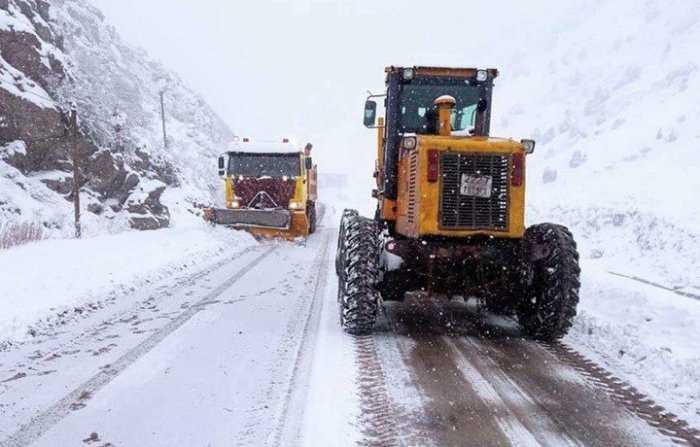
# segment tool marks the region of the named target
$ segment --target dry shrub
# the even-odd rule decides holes
[[[4,249],[28,243],[34,241],[40,240],[44,238],[43,226],[33,222],[25,222],[20,224],[8,224],[0,223],[0,249]]]

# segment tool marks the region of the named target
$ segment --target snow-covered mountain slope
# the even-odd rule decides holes
[[[698,330],[696,319],[700,289],[700,209],[694,201],[700,190],[700,91],[700,3],[682,0],[673,2],[600,0],[592,2],[565,2],[551,11],[549,24],[530,34],[516,47],[493,46],[493,64],[502,70],[495,91],[492,132],[502,136],[533,137],[539,142],[535,154],[528,158],[528,224],[544,221],[562,222],[573,230],[582,256],[582,287],[578,315],[565,342],[619,374],[696,425],[698,413],[697,365],[700,357],[692,342]]]
[[[619,273],[641,276],[674,287],[700,287],[700,208],[693,202],[700,189],[700,78],[700,3],[692,1],[662,2],[601,1],[568,3],[552,15],[550,24],[522,41],[518,48],[494,48],[494,60],[504,62],[495,95],[493,132],[500,135],[537,138],[537,151],[529,160],[529,221],[558,220],[574,228],[584,258],[599,259],[599,264]]]
[[[81,135],[77,143],[83,155],[83,221],[88,233],[103,233],[129,228],[158,228],[170,224],[168,205],[185,206],[212,200],[216,181],[212,168],[222,147],[230,138],[231,132],[211,108],[173,73],[151,59],[141,50],[132,48],[122,42],[114,28],[105,23],[100,12],[84,0],[0,0],[0,218],[6,227],[23,223],[39,224],[45,236],[59,236],[70,232],[72,213],[71,197],[72,169],[70,152],[75,145],[66,129],[66,112],[72,102],[77,105]],[[160,95],[164,91],[168,147],[163,144]],[[161,199],[166,187],[170,192]]]

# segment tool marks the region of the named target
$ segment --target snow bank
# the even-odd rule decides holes
[[[655,400],[685,419],[693,426],[700,426],[700,356],[696,342],[700,337],[700,302],[659,288],[610,274],[600,261],[583,261],[582,266],[582,298],[579,308],[579,313],[570,332],[563,340],[592,359],[639,388]]]
[[[179,224],[173,228],[151,232],[130,231],[115,235],[100,236],[78,240],[49,240],[0,251],[0,270],[2,277],[0,292],[0,340],[18,341],[27,338],[30,327],[63,311],[104,300],[111,294],[120,298],[144,284],[184,270],[202,269],[224,257],[231,256],[246,247],[257,244],[249,234],[209,226],[195,217],[180,216]]]

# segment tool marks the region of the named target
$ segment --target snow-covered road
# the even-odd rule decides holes
[[[654,424],[673,434],[674,424],[637,416],[636,402],[565,352],[521,339],[514,323],[486,315],[462,302],[446,304],[414,297],[405,303],[388,305],[373,337],[350,337],[341,332],[338,322],[333,258],[335,249],[334,210],[323,227],[304,244],[265,242],[221,257],[213,266],[199,266],[141,288],[138,299],[124,300],[85,311],[87,315],[48,330],[29,341],[5,347],[0,358],[0,446],[94,446],[369,445],[670,445],[671,438],[661,433]]]
[[[325,230],[309,241],[306,246],[269,243],[248,249],[208,271],[182,282],[175,290],[155,289],[149,298],[128,309],[104,309],[71,327],[4,353],[1,366],[3,381],[0,385],[0,438],[6,438],[1,445],[58,445],[76,445],[85,443],[132,445],[286,445],[285,440],[301,435],[295,428],[301,426],[296,400],[304,399],[317,330],[327,278],[331,233]]]

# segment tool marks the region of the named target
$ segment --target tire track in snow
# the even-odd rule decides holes
[[[625,382],[600,366],[589,360],[572,348],[560,342],[541,343],[543,348],[552,354],[563,363],[570,365],[595,385],[607,393],[615,401],[619,403],[677,444],[700,447],[700,430],[690,427],[688,423],[672,413],[668,412],[634,387]]]
[[[514,446],[538,446],[542,445],[573,446],[580,445],[564,435],[560,435],[554,426],[548,427],[534,427],[526,420],[521,420],[523,414],[529,413],[535,417],[538,417],[532,407],[533,402],[520,388],[507,383],[502,388],[503,383],[496,382],[497,373],[492,371],[488,379],[457,346],[452,338],[443,336],[443,340],[463,377],[473,387],[476,394],[494,410],[494,416],[499,427]],[[540,420],[544,423],[545,419]]]
[[[393,430],[397,433],[398,443],[403,446],[439,447],[440,445],[429,434],[431,430],[424,424],[421,416],[428,405],[425,396],[418,391],[417,385],[419,381],[413,369],[406,366],[409,355],[413,341],[395,336],[391,331],[375,334],[375,346],[384,369],[391,373],[384,376],[393,415]]]
[[[494,416],[499,427],[515,446],[537,446],[541,445],[554,446],[579,446],[584,445],[572,439],[544,415],[543,411],[525,391],[507,376],[505,372],[491,362],[488,357],[471,338],[454,339],[443,335],[444,341],[459,370],[481,398],[487,402],[494,410]]]
[[[376,447],[400,446],[395,426],[396,420],[387,388],[382,362],[377,351],[374,335],[354,336],[357,369],[359,377],[360,406],[361,410],[360,425],[364,438],[359,444],[363,446]]]
[[[269,385],[264,386],[259,406],[248,410],[249,415],[243,425],[240,436],[235,442],[235,446],[282,445],[296,445],[300,434],[299,430],[303,416],[304,401],[308,387],[306,382],[311,374],[311,367],[321,312],[321,302],[326,281],[323,270],[327,270],[328,254],[332,233],[320,229],[316,236],[326,235],[320,244],[314,239],[307,240],[306,249],[315,249],[317,243],[319,250],[312,259],[305,258],[295,260],[295,270],[307,272],[297,280],[306,284],[289,306],[290,313],[280,337],[281,342],[275,349],[274,357],[275,361],[270,367],[271,372]]]
[[[417,305],[402,303],[387,308],[387,315],[403,352],[404,364],[384,364],[388,374],[395,368],[404,367],[413,373],[412,385],[423,395],[425,406],[422,414],[413,416],[408,427],[399,420],[394,422],[414,433],[424,432],[440,445],[538,445],[656,445],[677,444],[700,446],[695,439],[700,433],[670,414],[664,414],[654,403],[634,394],[634,389],[626,389],[633,395],[606,383],[610,379],[601,368],[591,362],[580,364],[576,358],[565,359],[566,355],[576,356],[577,352],[552,353],[552,344],[544,345],[522,339],[518,332],[511,332],[489,322],[478,324],[478,315],[465,307],[439,306],[424,302]],[[469,321],[466,325],[454,323]]]
[[[312,290],[313,294],[309,305],[301,339],[296,350],[295,360],[287,392],[284,397],[283,405],[276,419],[273,442],[273,446],[295,445],[299,444],[301,422],[304,418],[304,410],[310,375],[312,371],[313,356],[319,327],[328,273],[328,252],[331,244],[332,232],[324,230],[325,235],[322,250],[313,265],[312,272],[316,272],[315,284]],[[323,216],[324,207],[321,212]]]
[[[180,314],[155,332],[145,340],[112,363],[111,367],[102,371],[85,382],[53,405],[36,416],[6,439],[0,442],[0,447],[21,447],[30,445],[37,440],[65,417],[72,412],[76,405],[82,404],[86,396],[94,395],[112,381],[122,372],[137,361],[202,310],[211,302],[238,281],[247,273],[253,269],[277,248],[273,246],[267,246],[258,256],[223,283],[207,294],[199,301]]]
[[[211,272],[217,270],[241,257],[259,249],[263,245],[244,248],[238,252],[208,264],[204,264],[186,275],[178,276],[181,272],[174,269],[161,277],[157,276],[154,281],[138,285],[139,289],[127,290],[119,289],[119,296],[130,299],[134,297],[151,295],[147,298],[135,300],[120,310],[116,310],[106,321],[101,320],[65,343],[52,344],[51,347],[43,347],[48,351],[67,350],[66,346],[72,346],[78,344],[87,339],[92,340],[99,331],[99,327],[110,326],[103,323],[111,323],[130,316],[144,310],[150,305],[155,305],[170,297],[169,291],[180,289],[194,283],[207,275]],[[58,333],[65,330],[65,324],[88,319],[98,312],[115,307],[115,298],[111,295],[116,292],[109,292],[106,298],[78,306],[80,313],[68,313],[64,310],[65,315],[57,314],[49,316],[45,322],[35,322],[33,329],[37,332],[33,339],[44,338],[50,340]],[[6,353],[33,343],[33,340],[16,343],[5,341],[0,341],[0,353]],[[168,291],[162,292],[162,287],[168,287]],[[171,279],[174,284],[167,284]],[[147,293],[143,294],[144,289]]]

